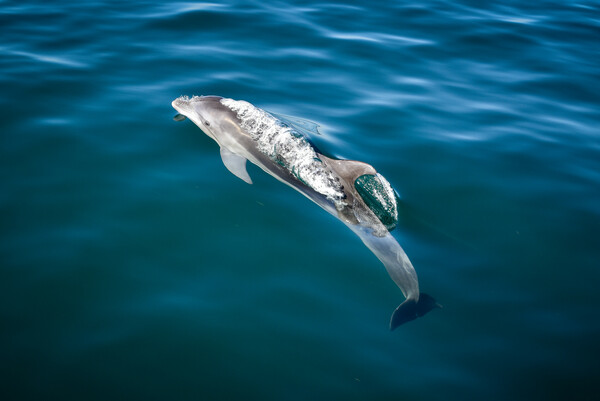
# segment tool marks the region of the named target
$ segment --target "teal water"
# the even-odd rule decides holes
[[[123,3],[95,0],[84,2],[0,1],[0,290],[2,399],[67,399],[504,400],[595,399],[599,374],[600,146],[600,2],[596,1],[392,2],[233,1],[206,3],[136,1]],[[310,119],[320,124],[322,136],[311,139],[328,154],[372,163],[401,195],[401,222],[394,233],[419,273],[421,288],[445,306],[390,333],[388,318],[403,297],[380,263],[343,224],[254,166],[248,168],[255,184],[250,186],[229,173],[221,163],[217,145],[190,122],[174,122],[171,101],[181,95],[211,94],[243,99],[270,111]]]

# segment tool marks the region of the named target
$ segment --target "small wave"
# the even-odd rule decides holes
[[[228,8],[227,4],[204,2],[197,3],[169,3],[160,5],[154,10],[152,10],[145,14],[138,15],[139,18],[148,19],[162,19],[195,12],[210,11],[219,11]]]
[[[432,45],[436,42],[430,40],[391,34],[372,32],[342,32],[323,29],[323,35],[333,39],[354,41],[371,42],[387,45],[399,44],[410,45]]]
[[[2,49],[0,52],[11,55],[23,57],[43,63],[58,65],[73,68],[81,69],[88,68],[88,64],[83,63],[64,56],[49,55],[37,53],[18,50]]]

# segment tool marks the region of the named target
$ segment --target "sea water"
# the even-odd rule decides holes
[[[596,1],[484,2],[312,1],[116,2],[0,1],[0,233],[1,399],[6,400],[45,399],[368,400],[570,400],[595,398],[599,371],[600,151],[600,3]],[[403,297],[380,263],[342,223],[254,166],[248,166],[253,186],[230,174],[221,162],[217,145],[190,122],[174,122],[171,101],[181,95],[217,95],[249,102],[268,111],[318,122],[321,134],[309,139],[327,155],[370,163],[391,183],[400,196],[399,223],[394,234],[417,269],[421,288],[445,307],[389,332],[389,317]]]

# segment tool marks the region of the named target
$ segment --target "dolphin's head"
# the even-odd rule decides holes
[[[231,114],[231,110],[223,106],[220,102],[222,98],[218,96],[195,96],[191,98],[186,96],[182,96],[172,101],[172,107],[182,115],[190,119],[206,134],[211,138],[216,140],[216,133],[221,122],[226,114]]]

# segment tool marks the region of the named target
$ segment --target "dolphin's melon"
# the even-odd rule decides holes
[[[369,208],[385,226],[389,231],[393,230],[397,225],[399,220],[398,195],[385,178],[379,174],[376,175],[367,174],[357,177],[354,183],[355,188],[366,204]]]

